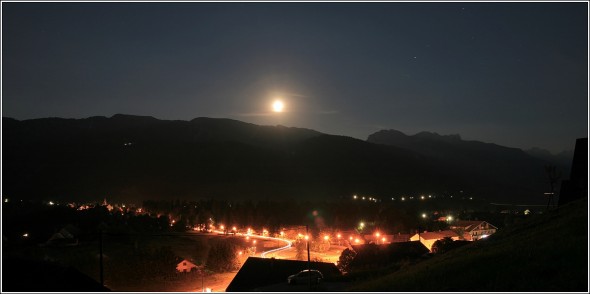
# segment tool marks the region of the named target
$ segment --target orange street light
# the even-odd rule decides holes
[[[325,237],[324,235],[324,240],[327,240],[325,241],[329,240],[329,236],[327,234]]]

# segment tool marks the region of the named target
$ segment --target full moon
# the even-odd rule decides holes
[[[272,107],[274,112],[282,112],[284,107],[283,101],[277,100],[273,102]]]

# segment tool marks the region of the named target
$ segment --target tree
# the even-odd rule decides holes
[[[352,261],[356,255],[354,251],[347,248],[347,249],[343,250],[339,258],[337,265],[338,269],[344,274],[345,274],[349,273],[351,269],[351,265]]]
[[[447,252],[452,246],[453,241],[451,237],[445,237],[445,238],[435,241],[432,246],[432,251],[435,253],[439,253],[439,254]]]
[[[300,239],[298,239],[295,244],[296,252],[296,257],[294,257],[298,260],[305,260],[307,259],[306,250],[306,243]]]
[[[235,245],[222,241],[214,243],[211,248],[208,255],[206,264],[209,269],[215,272],[227,272],[239,269],[240,264],[238,256],[238,250]]]
[[[465,238],[464,239],[465,229],[462,227],[458,227],[452,230],[458,235],[460,240],[464,240]]]

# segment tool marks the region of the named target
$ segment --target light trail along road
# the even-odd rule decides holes
[[[279,238],[264,236],[262,236],[251,234],[236,233],[235,235],[238,236],[247,236],[253,239],[264,240],[270,241],[283,242],[285,245],[278,248],[274,248],[260,253],[260,257],[264,258],[267,257],[267,254],[276,253],[291,248],[292,244],[293,243],[289,240]],[[225,234],[223,233],[225,232],[216,230],[217,231],[212,231],[219,234]]]

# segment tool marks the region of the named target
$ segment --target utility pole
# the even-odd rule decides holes
[[[100,278],[100,282],[103,287],[104,285],[103,264],[103,238],[102,229],[99,229],[99,262]]]
[[[548,195],[548,201],[546,209],[546,212],[549,208],[550,204],[553,204],[553,198],[555,193],[554,191],[554,187],[557,182],[561,177],[561,173],[558,173],[555,166],[545,166],[545,171],[548,177],[550,186],[550,192],[546,193],[543,194]]]
[[[308,267],[309,287],[310,292],[311,290],[311,270],[310,255],[309,238],[308,229],[308,225],[306,225],[306,237],[307,249],[308,263]]]

